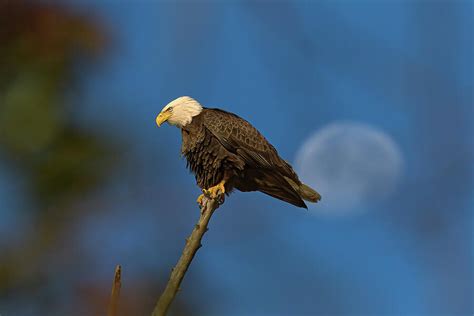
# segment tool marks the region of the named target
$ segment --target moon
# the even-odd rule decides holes
[[[310,208],[323,213],[334,214],[344,214],[357,212],[388,198],[395,191],[401,177],[403,166],[403,159],[402,154],[398,146],[392,138],[381,130],[363,123],[353,122],[334,122],[314,132],[301,146],[297,154],[295,166],[302,181],[314,188],[322,195],[322,201]]]

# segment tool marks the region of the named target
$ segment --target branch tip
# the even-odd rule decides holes
[[[122,270],[120,265],[117,265],[115,269],[114,278],[111,293],[107,316],[116,316],[118,315],[117,310],[118,312],[118,304],[121,286],[121,274]]]

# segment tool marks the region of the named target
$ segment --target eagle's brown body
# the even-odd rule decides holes
[[[303,200],[315,202],[320,199],[320,195],[310,188],[302,183],[290,165],[280,157],[275,149],[251,124],[234,114],[217,109],[210,109],[204,108],[200,114],[194,117],[190,123],[182,127],[182,154],[186,157],[189,169],[195,174],[197,184],[203,189],[212,187],[224,180],[226,193],[231,192],[234,188],[244,192],[251,191],[259,191],[297,206],[307,207]]]

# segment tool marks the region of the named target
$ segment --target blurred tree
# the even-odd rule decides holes
[[[74,217],[76,208],[70,207],[86,192],[96,187],[106,176],[110,168],[114,149],[106,139],[75,126],[68,107],[66,95],[71,87],[74,76],[73,65],[82,60],[88,60],[102,52],[105,42],[103,32],[95,22],[67,11],[60,7],[24,1],[2,1],[0,8],[0,152],[9,165],[23,172],[29,186],[29,194],[23,198],[31,198],[31,215],[34,219],[36,231],[30,233],[24,247],[3,252],[0,263],[0,294],[32,284],[38,285],[44,271],[41,267],[41,255],[52,251],[56,240],[64,228],[63,219]]]

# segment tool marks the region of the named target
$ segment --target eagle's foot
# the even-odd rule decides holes
[[[208,189],[203,189],[203,192],[205,196],[211,199],[215,199],[218,198],[223,199],[223,197],[225,193],[225,182],[223,181],[222,180],[219,184]]]
[[[204,202],[203,200],[205,196],[204,194],[201,194],[197,199],[196,201],[200,207],[202,207]]]

